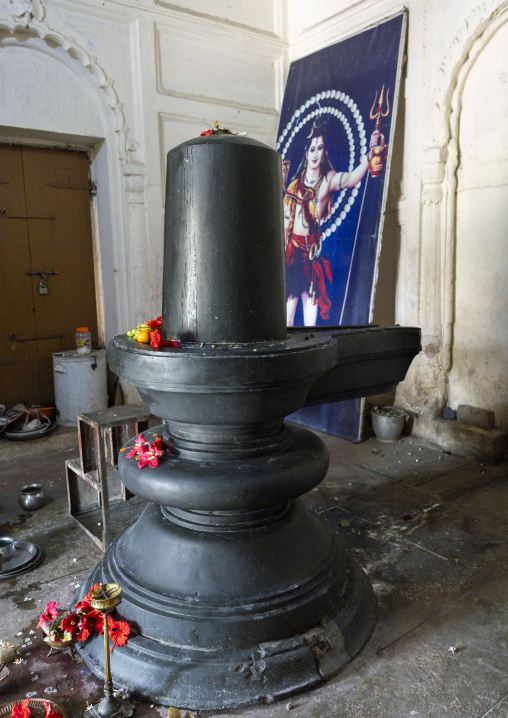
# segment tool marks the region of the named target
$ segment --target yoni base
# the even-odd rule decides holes
[[[136,523],[117,538],[84,584],[82,594],[96,582],[115,582],[122,586],[123,598],[117,612],[138,630],[123,647],[115,648],[111,656],[111,670],[115,686],[124,687],[155,703],[204,710],[217,710],[271,702],[309,688],[336,675],[367,641],[375,624],[375,598],[370,582],[335,534],[296,499],[285,511],[278,509],[271,521],[252,529],[207,531],[185,528],[179,514],[178,523],[171,521],[171,512],[151,503]],[[103,675],[103,643],[99,635],[79,647],[82,658],[96,674]],[[186,577],[177,557],[191,557]],[[185,593],[182,589],[187,580],[194,590]],[[225,586],[220,596],[216,587]]]

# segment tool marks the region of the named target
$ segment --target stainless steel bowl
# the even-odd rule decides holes
[[[6,536],[0,538],[0,553],[5,561],[11,558],[15,554],[14,539]]]
[[[19,503],[24,510],[29,511],[33,511],[39,509],[45,503],[45,495],[41,485],[39,484],[31,484],[21,487],[18,498]]]

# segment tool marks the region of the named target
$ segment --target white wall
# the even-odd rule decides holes
[[[92,153],[99,190],[94,208],[103,334],[108,337],[160,312],[165,155],[171,147],[201,132],[213,119],[273,146],[289,60],[302,57],[399,12],[403,6],[394,0],[257,0],[89,0],[85,3],[74,0],[0,0],[0,139],[88,147]],[[498,426],[508,426],[506,367],[508,363],[508,348],[503,309],[506,305],[506,131],[504,127],[508,49],[504,27],[508,14],[508,0],[408,0],[408,44],[397,126],[375,314],[378,321],[422,326],[423,350],[398,393],[398,402],[426,417],[438,415],[446,404],[469,403],[495,409]]]
[[[374,319],[384,322],[392,316],[400,324],[422,326],[423,352],[413,364],[408,379],[398,389],[398,402],[427,418],[439,415],[445,405],[471,404],[496,411],[496,426],[508,428],[508,332],[503,310],[508,304],[508,280],[506,186],[507,171],[505,158],[508,48],[503,27],[507,19],[507,3],[496,1],[477,3],[472,0],[409,0],[407,60],[401,94]],[[313,3],[292,3],[288,24],[291,60],[327,46],[401,10],[403,4],[392,2],[317,0]]]
[[[464,87],[459,138],[460,162],[458,173],[457,200],[455,313],[452,361],[450,376],[450,403],[454,405],[466,403],[494,410],[500,422],[508,426],[508,279],[508,165],[506,154],[508,143],[508,70],[506,49],[508,45],[508,25],[503,25],[491,39],[472,67]]]
[[[98,189],[94,210],[101,333],[105,339],[161,312],[164,192],[166,153],[177,144],[199,134],[216,119],[228,127],[274,145],[284,81],[286,57],[282,4],[279,0],[228,2],[224,0],[169,2],[162,0],[90,0],[86,2],[51,0],[0,0],[0,141],[27,142],[44,146],[74,147],[90,151]]]

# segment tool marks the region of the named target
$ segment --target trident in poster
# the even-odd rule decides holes
[[[390,114],[389,95],[389,87],[386,94],[386,108],[383,112],[384,94],[384,83],[378,99],[376,90],[375,99],[368,118],[376,121],[375,132],[379,133],[377,137],[377,144],[371,147],[370,154],[370,158],[368,163],[370,176],[374,178],[381,176],[385,172],[388,147],[388,143],[385,143],[385,138],[381,131],[381,119],[386,117]],[[349,290],[353,263],[353,258],[355,253],[358,235],[368,181],[369,176],[367,174],[365,184],[361,207],[353,246],[348,275],[339,323],[342,324]]]
[[[379,100],[376,109],[377,95],[376,91],[375,99],[369,115],[370,119],[376,121],[375,130],[379,132],[378,140],[378,144],[371,149],[371,157],[369,161],[369,169],[372,177],[378,177],[384,172],[386,164],[386,160],[388,149],[388,144],[385,144],[385,140],[384,136],[381,132],[381,118],[387,117],[390,113],[389,96],[389,87],[386,94],[386,109],[383,113],[384,89],[383,85],[379,96]]]

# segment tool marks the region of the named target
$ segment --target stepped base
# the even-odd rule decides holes
[[[139,631],[124,647],[114,649],[111,658],[112,678],[116,687],[125,687],[156,703],[205,710],[216,710],[270,702],[311,687],[334,676],[364,646],[375,625],[375,597],[368,578],[345,549],[340,539],[297,500],[275,511],[271,520],[258,527],[233,531],[196,531],[171,520],[171,511],[150,504],[136,524],[118,537],[83,585],[82,594],[95,582],[118,582],[123,588],[123,600],[117,612]],[[83,659],[96,674],[103,676],[103,638],[97,635],[78,648]],[[194,556],[188,575],[182,575],[181,556]],[[184,592],[187,581],[195,590]],[[272,558],[278,554],[283,560],[273,562]]]

